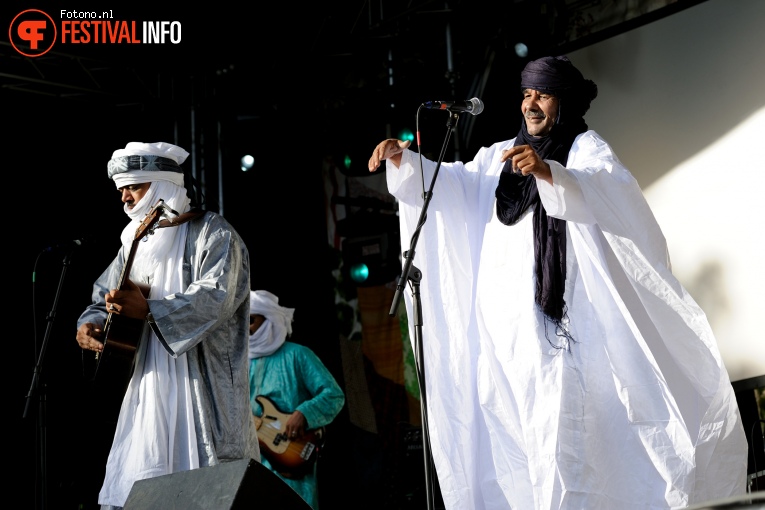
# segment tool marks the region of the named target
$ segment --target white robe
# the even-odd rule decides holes
[[[423,354],[432,452],[445,507],[452,510],[541,509],[658,509],[675,508],[746,493],[747,445],[734,393],[706,316],[672,274],[665,239],[636,181],[600,136],[590,130],[576,138],[565,167],[551,160],[554,185],[538,181],[541,199],[548,215],[567,220],[567,272],[565,298],[573,341],[565,345],[548,322],[549,339],[567,348],[557,349],[545,337],[545,323],[534,302],[534,251],[530,210],[516,225],[506,226],[496,219],[494,194],[502,167],[501,151],[514,145],[512,139],[480,150],[473,162],[442,163],[412,263],[422,271]],[[402,248],[407,251],[420,216],[423,187],[418,154],[406,150],[398,168],[387,162],[388,190],[399,200]],[[435,162],[424,160],[426,190],[435,169]],[[413,301],[408,289],[404,298],[411,317]],[[410,337],[414,339],[414,323],[410,320]]]

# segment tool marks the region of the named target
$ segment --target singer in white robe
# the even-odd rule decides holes
[[[503,164],[499,160],[502,149],[512,147],[513,139],[481,149],[472,163],[442,163],[413,261],[422,272],[423,351],[432,452],[446,509],[648,509],[671,508],[745,493],[747,447],[733,391],[706,316],[672,274],[666,242],[635,180],[598,134],[591,130],[577,137],[565,167],[549,160],[555,184],[539,183],[540,197],[549,215],[568,220],[566,300],[573,342],[564,350],[549,343],[543,318],[535,305],[531,213],[513,227],[496,220],[494,193]],[[418,154],[405,150],[399,168],[387,162],[388,190],[399,200],[402,246],[407,250],[423,204]],[[436,164],[424,159],[426,189]],[[408,310],[412,314],[412,295],[405,293]]]
[[[672,274],[667,243],[637,183],[604,139],[587,127],[582,118],[598,90],[563,55],[529,62],[521,75],[522,119],[518,137],[480,149],[472,162],[444,163],[439,167],[430,203],[415,245],[410,246],[421,218],[424,190],[429,190],[437,165],[407,148],[409,143],[392,139],[379,143],[369,161],[372,172],[385,160],[388,189],[399,202],[402,250],[408,250],[415,267],[421,270],[422,346],[431,449],[445,506],[449,510],[639,510],[679,509],[691,505],[746,493],[747,443],[732,386],[706,315]],[[416,339],[412,296],[409,288],[404,293],[412,339]],[[533,204],[515,208],[509,221],[500,205]],[[555,297],[554,306],[544,307],[546,295]],[[547,214],[541,229],[538,214]]]
[[[413,261],[422,272],[423,349],[432,453],[446,509],[645,509],[676,508],[745,492],[747,448],[733,390],[706,316],[672,274],[666,242],[634,178],[598,134],[590,130],[576,138],[565,167],[550,160],[554,184],[538,183],[540,195],[548,214],[568,221],[566,300],[573,341],[563,350],[549,343],[544,320],[535,304],[531,212],[512,227],[497,221],[494,193],[502,166],[501,151],[513,146],[513,139],[481,149],[472,163],[442,163]],[[387,161],[388,190],[399,200],[402,246],[407,250],[423,204],[418,154],[405,149],[399,168]],[[425,188],[430,184],[436,163],[424,159]],[[412,295],[405,293],[408,312],[412,314]]]

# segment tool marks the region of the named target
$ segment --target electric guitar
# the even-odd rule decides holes
[[[325,440],[325,428],[323,427],[306,431],[301,438],[291,439],[287,434],[285,428],[290,415],[279,410],[273,402],[267,397],[260,395],[255,398],[262,405],[263,413],[261,417],[253,415],[253,419],[257,430],[261,453],[269,460],[280,473],[287,478],[298,478],[308,472],[316,460]]]
[[[134,368],[136,351],[141,340],[146,322],[142,319],[131,318],[109,312],[103,331],[103,351],[96,354],[97,365],[95,370],[94,379],[101,387],[105,386],[108,392],[119,391],[120,401],[126,390]],[[138,243],[146,236],[153,233],[156,225],[165,211],[164,201],[160,199],[151,209],[136,230],[129,252],[118,281],[117,290],[124,290],[134,261]],[[144,285],[138,285],[146,298],[150,289]]]

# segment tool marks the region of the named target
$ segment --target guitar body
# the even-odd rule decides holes
[[[253,416],[257,430],[261,453],[267,458],[282,475],[288,478],[294,478],[301,477],[310,470],[324,444],[325,429],[322,427],[306,431],[303,436],[292,441],[286,433],[285,427],[290,415],[279,410],[271,400],[264,396],[257,396],[255,400],[260,403],[263,409],[262,417]]]

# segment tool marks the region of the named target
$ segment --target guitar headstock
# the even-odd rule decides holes
[[[147,235],[153,233],[154,228],[162,216],[166,207],[163,199],[159,199],[158,201],[147,214],[135,232],[134,241],[139,241]]]

